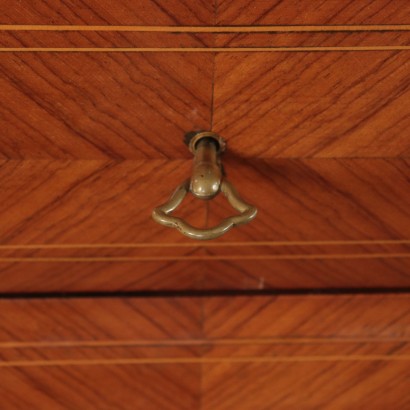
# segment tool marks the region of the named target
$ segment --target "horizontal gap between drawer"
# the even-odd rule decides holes
[[[251,297],[302,296],[355,295],[402,295],[410,299],[410,286],[397,288],[385,287],[351,288],[306,288],[290,289],[286,288],[245,290],[178,290],[142,291],[143,290],[134,291],[92,291],[58,292],[30,292],[0,293],[0,299],[8,300],[27,299],[87,299],[120,298],[187,298],[234,297],[242,297],[247,296]]]

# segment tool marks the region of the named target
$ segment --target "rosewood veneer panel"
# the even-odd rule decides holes
[[[50,256],[37,257],[38,251],[32,251],[30,257],[1,258],[0,269],[1,286],[0,292],[65,292],[86,291],[90,292],[134,290],[138,291],[189,290],[239,290],[345,288],[398,288],[410,286],[410,277],[409,273],[410,259],[409,247],[398,255],[387,252],[379,254],[368,252],[361,254],[345,254],[317,253],[317,249],[310,253],[287,254],[261,253],[250,255],[245,260],[241,252],[244,247],[232,247],[226,254],[214,255],[212,248],[181,250],[176,246],[173,250],[174,255],[156,257],[161,248],[147,249],[148,257],[135,256],[125,257],[107,257],[102,249],[93,250],[95,256],[62,258],[55,255],[55,251],[49,249]]]
[[[199,409],[199,365],[179,364],[174,365],[160,364],[150,365],[128,365],[118,366],[114,365],[71,367],[43,367],[9,368],[0,370],[2,405],[5,410],[29,409],[42,410],[46,409],[61,410],[72,408],[90,410],[97,408],[103,410],[119,409],[123,410],[141,408],[148,410],[186,410]]]
[[[199,47],[213,47],[213,34],[207,33],[186,33],[164,32],[133,32],[105,31],[54,31],[50,30],[44,31],[14,31],[0,30],[0,47],[19,48],[31,47],[42,48],[72,48],[123,47],[129,48],[135,47],[139,48],[150,47],[164,48]],[[392,35],[381,36],[381,38],[386,39],[385,43],[390,44],[402,44],[406,42],[406,36]],[[364,40],[369,43],[372,40]]]
[[[392,46],[403,46],[410,45],[410,31],[339,31],[327,31],[325,26],[324,31],[316,32],[297,32],[297,27],[294,32],[277,32],[271,31],[267,32],[251,33],[245,31],[241,33],[215,33],[215,46],[220,47],[322,47],[359,47]],[[15,46],[19,46],[16,36],[11,33],[4,34],[0,39],[3,43],[7,40],[7,45],[15,44]],[[37,44],[34,39],[41,36],[32,35],[30,37],[23,34],[19,37],[29,40],[29,44]]]
[[[1,162],[0,175],[2,181],[0,211],[8,218],[1,218],[2,245],[82,244],[161,243],[188,242],[195,246],[207,244],[188,240],[174,231],[156,224],[150,219],[151,209],[166,201],[174,188],[190,174],[191,163],[186,160],[138,160],[130,161],[7,161]],[[225,163],[228,177],[248,201],[254,203],[260,210],[260,215],[253,223],[231,231],[215,243],[257,241],[398,240],[410,238],[408,222],[410,200],[408,187],[409,165],[407,159],[353,159],[260,160],[244,161],[228,158]],[[192,222],[203,226],[205,219],[206,204],[189,195],[179,210],[181,216],[194,218]],[[208,221],[209,226],[233,211],[221,195],[209,204]]]
[[[66,343],[131,340],[136,341],[152,341],[152,345],[161,340],[195,338],[201,336],[200,322],[201,314],[200,301],[193,298],[180,298],[132,299],[128,298],[72,299],[59,298],[32,300],[28,299],[0,300],[2,314],[0,320],[0,343],[15,345],[26,342],[51,344]]]
[[[189,157],[188,150],[181,143],[183,134],[188,130],[209,127],[212,83],[212,56],[208,54],[158,53],[151,54],[131,53],[57,53],[3,53],[0,63],[2,98],[0,108],[0,124],[2,131],[1,157],[9,159],[38,159],[63,158],[102,159]]]
[[[217,23],[221,25],[316,25],[375,24],[410,24],[410,4],[405,0],[364,0],[359,2],[347,0],[329,0],[320,2],[291,0],[276,0],[272,1],[260,0],[255,0],[251,2],[244,0],[223,0],[218,2],[217,13]]]
[[[3,408],[26,408],[28,396],[31,408],[53,407],[112,408],[126,409],[138,406],[155,409],[198,408],[244,409],[269,407],[292,408],[303,402],[307,408],[353,408],[358,404],[367,403],[376,409],[406,407],[408,403],[407,384],[409,376],[410,338],[409,295],[387,295],[298,296],[215,298],[162,298],[1,300],[0,333],[0,389]]]
[[[142,27],[130,27],[127,31],[123,31],[116,27],[103,31],[96,28],[92,30],[75,30],[53,29],[51,25],[47,30],[15,30],[2,26],[0,30],[0,48],[20,48],[23,52],[25,48],[67,48],[71,49],[116,47],[121,48],[191,48],[223,47],[228,48],[242,47],[246,48],[269,47],[344,47],[348,48],[363,47],[401,47],[410,45],[410,31],[395,29],[350,30],[346,31],[342,29],[337,30],[310,31],[296,28],[292,31],[283,32],[282,28],[270,28],[262,32],[249,32],[246,27],[240,32],[231,32],[221,33],[212,31],[218,28],[208,27],[205,32],[196,32],[202,28],[192,28],[190,32],[177,32],[168,26],[160,31],[140,31]]]
[[[192,299],[180,299],[132,300],[128,299],[76,300],[53,300],[31,301],[25,300],[1,301],[0,349],[1,355],[0,371],[2,408],[7,409],[43,408],[64,409],[69,408],[96,409],[133,409],[137,408],[152,409],[198,409],[200,370],[199,365],[194,363],[155,363],[155,359],[163,355],[188,357],[196,355],[190,347],[172,348],[157,346],[161,342],[200,337],[200,304]],[[97,365],[92,361],[121,358],[153,357],[153,363]],[[7,358],[23,362],[28,366],[3,368]],[[124,342],[145,345],[139,349],[124,349],[120,344]],[[48,361],[64,359],[67,366],[47,365]],[[76,366],[79,360],[85,362],[83,366]],[[37,360],[43,364],[34,365]]]
[[[406,52],[335,52],[283,53],[217,54],[216,62],[214,129],[227,138],[230,149],[242,156],[267,158],[278,157],[393,157],[409,155],[410,144],[406,130],[410,124],[407,101],[410,95],[410,84],[407,67],[410,55]]]
[[[404,257],[399,257],[386,253],[377,256],[367,253],[360,255],[350,254],[330,255],[313,253],[296,255],[293,260],[292,255],[279,255],[276,260],[274,255],[259,254],[254,259],[242,260],[240,256],[231,259],[212,260],[204,262],[205,266],[201,269],[207,272],[201,288],[212,289],[257,290],[270,289],[322,289],[355,288],[363,289],[370,288],[405,288],[410,286],[410,256],[408,247]],[[12,272],[13,268],[4,266],[4,272]],[[14,268],[17,271],[24,271],[24,266]],[[5,280],[8,286],[15,281]],[[31,264],[30,269],[35,269],[35,265]],[[51,269],[44,269],[43,273],[48,271]],[[47,286],[46,280],[42,286]],[[234,253],[240,253],[236,249]]]
[[[0,0],[0,7],[1,11],[0,24],[51,25],[181,25],[207,25],[212,24],[214,16],[213,1],[191,2],[187,0],[168,0],[164,1],[140,0],[136,1],[130,0],[117,0],[113,2],[106,0],[75,0],[68,2],[56,2],[52,0],[42,1],[38,0],[17,2],[12,0]]]
[[[403,341],[408,339],[410,327],[409,296],[340,296],[315,296],[270,298],[206,299],[205,304],[205,319],[204,332],[209,337],[223,340],[228,339],[245,343],[228,346],[222,350],[225,358],[230,354],[231,360],[205,364],[203,368],[203,408],[209,409],[300,408],[302,402],[304,408],[349,409],[369,406],[376,409],[408,407],[409,403],[407,388],[410,376],[408,362],[408,347]],[[382,340],[385,347],[394,356],[379,354]],[[384,342],[402,339],[401,344],[393,348]],[[287,354],[280,353],[283,337],[287,343]],[[255,337],[259,337],[258,346],[250,346]],[[214,355],[218,357],[223,353],[215,351]]]
[[[406,339],[410,336],[410,318],[409,303],[410,299],[408,294],[396,295],[392,294],[378,295],[342,295],[337,296],[331,295],[317,295],[264,297],[206,298],[204,305],[204,315],[206,319],[203,330],[206,336],[210,338],[226,338],[243,339],[256,337],[261,338],[327,338],[335,340],[352,338],[376,340],[401,338]]]
[[[1,214],[7,216],[0,220],[0,228],[2,235],[2,244],[59,244],[126,243],[178,242],[183,236],[178,237],[175,232],[153,222],[150,216],[153,208],[166,201],[173,188],[186,179],[190,171],[190,161],[184,160],[88,161],[50,161],[26,160],[24,161],[3,161],[0,166],[1,192]],[[200,224],[204,222],[206,208],[204,202],[188,197],[178,210],[180,216],[190,219],[192,223]]]
[[[308,360],[304,363],[286,363],[272,364],[268,363],[232,364],[210,364],[204,365],[203,388],[203,409],[215,410],[240,409],[245,410],[269,408],[282,409],[302,408],[311,409],[315,408],[348,410],[364,408],[370,405],[372,409],[381,410],[388,408],[407,408],[410,403],[408,396],[409,365],[408,361],[394,361],[385,363],[381,361],[365,362],[324,362],[312,363]]]
[[[131,290],[144,291],[157,291],[202,290],[206,289],[206,267],[201,260],[176,260],[167,261],[163,259],[155,262],[153,256],[149,262],[137,258],[128,262],[114,261],[109,259],[104,261],[83,261],[76,259],[64,262],[58,259],[51,262],[34,262],[29,260],[17,262],[1,262],[1,277],[5,279],[0,288],[0,292],[12,293],[27,292],[76,292],[127,291]],[[227,288],[226,281],[222,286],[219,278],[217,287],[214,280],[208,288]],[[236,287],[241,286],[243,282],[238,276],[234,282]],[[257,278],[250,282],[253,287],[257,286]],[[224,275],[225,281],[230,280]],[[251,288],[248,283],[247,288]]]
[[[332,159],[239,161],[227,157],[226,166],[228,176],[247,200],[259,207],[259,216],[253,223],[234,230],[212,243],[190,241],[175,231],[156,224],[150,218],[152,209],[165,201],[175,187],[190,174],[190,162],[185,160],[114,161],[4,161],[0,168],[2,182],[0,212],[8,217],[1,219],[2,242],[0,246],[0,291],[4,292],[193,289],[227,289],[409,286],[409,233],[408,162],[403,159]],[[198,226],[212,225],[233,212],[230,206],[219,197],[208,206],[189,196],[177,213]]]
[[[410,193],[408,189],[409,179],[409,161],[405,159],[265,159],[239,160],[227,157],[225,164],[227,176],[249,202],[255,204],[259,210],[258,216],[252,223],[234,230],[216,241],[278,241],[353,240],[408,239],[410,235],[409,217]],[[220,196],[210,202],[209,225],[232,212],[226,201]]]

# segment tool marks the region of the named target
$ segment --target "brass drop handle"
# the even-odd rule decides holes
[[[240,198],[234,187],[228,181],[223,180],[220,154],[225,150],[225,141],[213,132],[201,132],[193,135],[189,142],[189,146],[194,155],[194,163],[192,176],[190,180],[187,180],[178,187],[172,195],[168,202],[154,209],[152,215],[153,219],[160,224],[177,229],[185,235],[193,239],[206,240],[217,238],[225,233],[235,226],[248,223],[257,215],[257,209],[253,206],[248,204]],[[225,218],[219,225],[206,229],[200,229],[194,227],[180,218],[170,215],[181,203],[189,191],[195,196],[201,199],[209,200],[216,196],[219,192],[223,193],[233,208],[241,214]]]

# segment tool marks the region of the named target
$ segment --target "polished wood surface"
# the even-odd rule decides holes
[[[0,309],[0,409],[185,409],[190,410],[409,409],[410,317],[410,189],[409,93],[410,7],[407,0],[331,0],[319,2],[289,0],[141,1],[72,0],[68,2],[0,0]],[[245,199],[260,210],[255,221],[211,242],[196,242],[153,222],[150,215],[190,173],[192,156],[182,141],[185,132],[202,129],[218,131],[227,141],[228,151],[223,159],[226,175]],[[188,196],[177,213],[198,227],[210,227],[233,212],[222,196],[206,203]]]
[[[239,47],[311,47],[363,47],[367,46],[371,47],[382,46],[405,46],[410,44],[410,33],[407,31],[396,30],[383,31],[383,26],[378,26],[378,31],[342,31],[326,31],[326,28],[322,28],[323,31],[297,31],[302,28],[294,28],[295,32],[267,31],[270,30],[276,30],[274,26],[264,32],[247,32],[245,26],[243,33],[215,33],[215,46],[220,47],[232,48]],[[31,38],[41,37],[33,35],[30,39],[30,45],[34,46],[38,45]],[[10,39],[7,44],[11,45],[18,46],[18,42]],[[4,33],[4,39],[12,37],[9,32],[7,37]],[[44,40],[43,45],[47,44]]]
[[[206,364],[203,370],[203,407],[210,409],[240,409],[266,408],[291,409],[295,408],[358,409],[369,405],[374,409],[393,408],[406,408],[410,402],[406,392],[409,378],[409,367],[407,361],[409,347],[405,341],[408,330],[408,296],[340,296],[335,297],[321,296],[306,296],[301,300],[296,297],[232,299],[226,304],[223,300],[213,299],[207,301],[205,315],[209,320],[205,322],[206,335],[216,338],[232,338],[236,341],[258,337],[259,346],[241,345],[226,347],[223,354],[230,356],[230,360]],[[382,360],[387,351],[397,355],[397,361]],[[398,328],[385,322],[393,323],[393,317],[398,319]],[[252,356],[252,360],[235,360],[238,356],[242,358]],[[402,343],[387,346],[394,340]],[[399,314],[400,305],[406,310]],[[281,346],[282,338],[286,339]]]
[[[350,24],[354,25],[375,24],[409,24],[409,3],[405,0],[364,0],[360,2],[347,0],[327,0],[319,4],[309,1],[287,0],[275,0],[271,1],[261,0],[255,0],[251,2],[244,0],[235,0],[231,1],[223,0],[217,2],[217,24],[246,25],[337,25]]]
[[[407,176],[408,160],[397,159],[393,160],[372,159],[352,160],[308,159],[310,160],[234,161],[228,159],[225,163],[229,179],[239,187],[242,183],[243,197],[258,206],[262,215],[254,223],[233,231],[215,242],[200,243],[187,240],[154,223],[148,218],[153,207],[163,201],[173,188],[179,184],[190,171],[190,164],[188,160],[125,161],[121,162],[89,161],[3,161],[0,169],[5,200],[1,204],[1,212],[8,216],[0,221],[4,242],[2,246],[69,244],[128,244],[188,242],[193,246],[211,246],[233,240],[254,242],[275,241],[289,242],[300,241],[398,240],[409,236],[409,227],[406,223],[410,201]],[[185,218],[191,214],[197,222],[204,225],[206,203],[188,197],[179,211]],[[233,211],[222,197],[218,197],[210,206],[209,224]],[[309,208],[309,219],[304,216],[305,208]],[[29,192],[25,186],[33,187]]]
[[[410,336],[409,295],[282,296],[278,297],[111,299],[53,299],[0,301],[3,314],[0,318],[0,387],[3,408],[25,409],[29,400],[31,408],[161,408],[214,409],[297,408],[302,403],[303,408],[349,409],[362,407],[365,402],[374,409],[405,408],[408,404],[408,388],[410,349],[408,342]]]
[[[163,1],[141,0],[136,1],[130,0],[118,0],[114,2],[95,0],[72,0],[68,2],[56,3],[52,0],[40,1],[28,1],[16,2],[12,0],[0,0],[1,13],[0,24],[21,24],[40,25],[44,24],[59,25],[71,25],[75,24],[84,25],[139,25],[143,26],[150,25],[205,25],[213,23],[214,15],[214,9],[213,2],[200,1],[193,4],[188,0],[171,0]]]
[[[214,36],[210,33],[177,33],[172,31],[156,32],[134,32],[104,31],[53,31],[49,30],[45,31],[38,31],[30,30],[34,26],[30,26],[27,30],[15,30],[9,31],[0,29],[0,46],[4,51],[7,48],[17,48],[22,46],[48,48],[48,47],[69,48],[106,47],[155,47],[160,48],[177,47],[181,48],[204,47],[212,47],[214,43]],[[407,33],[396,32],[392,33],[388,32],[380,36],[383,41],[386,45],[407,45]],[[376,35],[359,36],[365,38],[358,44],[369,45],[377,44]]]
[[[410,125],[408,106],[410,91],[407,66],[409,59],[407,52],[363,52],[349,53],[335,52],[331,53],[303,53],[281,54],[269,53],[233,55],[222,53],[216,57],[215,76],[214,129],[228,139],[230,149],[242,156],[267,158],[278,157],[304,158],[309,157],[394,157],[409,156],[410,145],[408,135],[401,131]]]
[[[408,185],[408,161],[403,159],[348,159],[264,160],[240,161],[227,157],[225,167],[228,177],[259,210],[258,218],[249,225],[233,230],[217,241],[202,243],[188,240],[173,230],[164,228],[151,220],[150,214],[190,172],[189,160],[91,161],[4,161],[0,168],[4,198],[0,208],[3,215],[0,225],[3,241],[0,247],[0,292],[129,290],[303,288],[339,287],[408,287],[410,283],[409,271],[410,255],[410,227],[408,223],[410,204]],[[208,205],[189,196],[177,213],[197,226],[211,226],[232,213],[231,206],[220,196]]]
[[[30,53],[26,54],[4,53],[0,61],[0,85],[2,89],[2,108],[1,126],[3,130],[1,156],[5,159],[83,159],[165,158],[182,156],[189,159],[189,154],[180,141],[185,130],[209,127],[210,122],[212,59],[211,55],[151,54],[147,55],[135,54],[63,54],[59,55]]]
[[[72,408],[83,409],[133,409],[137,408],[152,409],[198,409],[200,368],[196,363],[159,363],[133,364],[134,357],[153,358],[165,355],[189,357],[193,354],[191,347],[172,347],[172,339],[178,340],[200,337],[200,306],[196,300],[131,300],[127,299],[52,300],[34,301],[25,300],[1,301],[0,349],[1,353],[0,369],[2,408],[7,409],[62,409]],[[95,360],[115,360],[112,364],[96,365]],[[171,348],[160,348],[164,340],[171,341]],[[116,363],[120,357],[130,359],[130,363]],[[133,348],[134,343],[141,344],[141,348]],[[64,360],[59,365],[54,361]]]
[[[213,103],[213,128],[227,139],[230,151],[239,157],[262,158],[288,157],[295,158],[318,157],[409,157],[410,145],[405,129],[410,125],[408,113],[409,83],[407,73],[408,51],[397,52],[313,53],[289,53],[218,54],[215,61],[215,84],[212,92],[212,56],[208,54],[117,54],[59,54],[58,58],[50,54],[3,54],[0,64],[3,113],[1,124],[4,131],[1,152],[4,159],[29,159],[66,158],[93,159],[190,158],[190,154],[181,141],[185,130],[210,128],[211,116],[210,110]],[[357,58],[364,63],[358,67]],[[65,103],[52,103],[61,100]]]

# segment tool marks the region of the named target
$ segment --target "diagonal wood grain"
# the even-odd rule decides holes
[[[322,32],[297,32],[298,28],[295,28],[295,32],[285,32],[249,33],[245,31],[241,33],[219,33],[215,34],[215,46],[228,48],[226,51],[229,52],[229,48],[239,47],[340,47],[389,46],[408,45],[410,42],[410,31],[367,31],[363,32],[357,31],[351,31],[347,32],[342,30],[334,32],[327,31],[325,26]],[[10,41],[6,44],[14,44],[18,45],[16,41]],[[9,34],[3,38],[9,38],[12,36]],[[273,25],[272,30],[275,30]]]
[[[376,352],[375,347],[343,344],[343,340],[353,340],[359,337],[367,337],[374,342],[383,338],[407,337],[410,329],[409,296],[340,296],[336,297],[320,296],[265,298],[244,298],[224,300],[207,299],[205,303],[205,319],[204,332],[208,337],[242,339],[258,337],[269,345],[268,338],[288,338],[296,343],[299,338],[317,338],[318,344],[322,337],[328,338],[328,344],[317,346],[319,356],[308,360],[309,355],[302,358],[284,363],[248,363],[232,363],[226,362],[207,364],[203,366],[203,407],[208,409],[293,408],[303,405],[307,408],[345,409],[358,408],[369,405],[376,409],[391,408],[405,408],[409,403],[406,391],[409,378],[409,368],[407,362],[359,361],[342,362],[343,358],[352,355],[358,357],[364,353]],[[252,349],[254,355],[258,351],[275,361],[275,348],[265,346]],[[241,346],[226,348],[224,354],[235,356],[250,353]],[[320,355],[338,351],[339,361],[322,362]],[[401,354],[407,350],[403,345],[390,349],[391,354]],[[311,347],[296,345],[292,354],[300,354]]]
[[[399,25],[389,30],[383,30],[383,24],[364,31],[364,26],[358,26],[358,31],[348,30],[330,31],[326,26],[320,31],[313,30],[309,32],[309,26],[300,26],[289,32],[275,31],[278,27],[266,28],[266,32],[252,32],[253,27],[242,27],[242,32],[227,33],[211,32],[219,28],[210,26],[206,32],[197,32],[201,27],[192,27],[192,32],[176,32],[170,27],[153,27],[141,32],[143,26],[128,26],[130,31],[122,31],[123,26],[112,26],[112,31],[100,30],[101,27],[107,30],[110,26],[97,26],[87,27],[86,31],[81,30],[85,26],[64,26],[73,30],[68,31],[52,25],[47,26],[47,30],[32,30],[37,26],[23,26],[19,29],[8,29],[12,26],[0,26],[0,49],[13,48],[67,48],[75,49],[80,48],[156,48],[160,49],[173,48],[201,48],[226,47],[228,53],[230,48],[243,47],[247,48],[254,47],[346,47],[350,48],[359,47],[397,47],[410,45],[410,32],[406,30],[398,30]],[[155,31],[160,29],[164,31]]]
[[[149,299],[105,298],[100,300],[88,299],[47,299],[35,301],[29,299],[11,300],[1,300],[0,303],[3,314],[1,319],[0,342],[45,342],[78,341],[130,340],[147,340],[156,341],[166,339],[175,339],[197,337],[201,335],[200,325],[199,321],[201,316],[200,301],[193,299]]]
[[[85,410],[98,408],[102,410],[143,408],[148,410],[169,409],[177,410],[182,409],[190,410],[199,408],[199,366],[194,364],[168,365],[127,365],[119,367],[115,365],[74,368],[49,368],[33,367],[22,369],[3,369],[0,374],[3,408],[7,410],[28,408],[42,410],[46,408],[53,409],[81,408]]]
[[[191,163],[185,160],[165,161],[141,161],[4,161],[1,165],[1,213],[8,216],[1,219],[2,244],[21,244],[130,243],[187,241],[184,237],[151,221],[150,215],[153,208],[165,202],[176,186],[189,176]],[[225,165],[227,176],[245,199],[260,208],[260,216],[253,223],[231,231],[216,242],[249,241],[280,241],[409,239],[410,235],[408,224],[408,161],[403,159],[330,159],[242,161],[226,158]],[[189,196],[180,208],[181,216],[197,218],[193,223],[203,223],[205,204]],[[232,210],[221,195],[210,203],[209,226],[223,216],[232,214]],[[196,245],[205,243],[191,242]]]
[[[1,262],[1,277],[5,279],[0,289],[2,293],[41,292],[65,292],[86,291],[90,292],[135,290],[144,291],[153,291],[204,290],[205,266],[197,261],[146,261],[136,260],[129,262],[111,261],[95,262],[74,261],[63,263],[57,259],[53,262]]]
[[[3,409],[26,408],[29,399],[31,408],[63,408],[72,407],[125,409],[139,407],[151,409],[244,408],[292,408],[302,402],[313,408],[353,408],[359,403],[367,403],[376,409],[405,407],[408,403],[407,382],[409,376],[410,338],[409,295],[376,295],[302,296],[213,298],[132,298],[1,300],[0,333],[0,388]]]
[[[214,15],[213,2],[207,2],[203,1],[192,3],[187,0],[156,1],[144,0],[136,2],[131,0],[118,0],[114,2],[94,0],[75,0],[68,2],[55,3],[51,0],[44,1],[18,2],[11,0],[0,0],[1,13],[0,24],[29,24],[38,25],[47,24],[114,25],[205,25],[212,24]]]
[[[400,257],[394,257],[387,253],[377,258],[367,254],[360,258],[355,258],[350,255],[324,257],[320,255],[313,259],[309,258],[315,255],[305,255],[295,260],[290,258],[282,260],[271,259],[267,256],[263,256],[259,259],[241,260],[240,258],[229,260],[204,261],[206,274],[202,287],[206,289],[219,289],[254,290],[275,289],[279,290],[294,289],[321,289],[356,288],[360,289],[373,288],[405,288],[410,286],[410,254],[406,258]],[[13,272],[12,268],[3,268],[7,271]],[[25,270],[21,267],[15,270]],[[45,271],[49,270],[44,266]]]
[[[261,246],[256,242],[232,243],[227,246],[196,245],[185,243],[164,246],[158,245],[131,244],[114,247],[109,245],[61,247],[54,245],[50,247],[20,247],[9,249],[6,245],[0,249],[2,292],[105,291],[138,290],[197,290],[230,289],[258,290],[263,289],[349,288],[356,287],[361,288],[406,287],[410,285],[409,269],[410,259],[410,245],[392,242],[388,244],[376,245],[345,244],[336,246],[329,244],[316,245]]]
[[[55,367],[4,368],[0,370],[2,409],[24,409],[30,402],[30,408],[42,409],[47,408],[97,408],[105,409],[114,408],[129,409],[137,407],[151,409],[187,409],[198,408],[200,369],[196,364],[159,364],[131,365],[85,366],[81,368]],[[124,299],[84,300],[73,300],[65,301],[60,299],[32,302],[26,300],[0,301],[1,308],[0,343],[5,348],[0,350],[7,355],[14,352],[3,344],[9,340],[15,345],[20,342],[43,343],[78,343],[121,340],[146,341],[154,345],[156,341],[200,337],[200,304],[193,299],[131,300]],[[15,350],[14,360],[34,360],[36,350]],[[68,348],[49,350],[50,358],[58,354],[60,358],[67,357]],[[81,356],[88,359],[93,352],[103,354],[100,349],[85,348]],[[190,348],[181,348],[178,354],[189,356],[193,354]],[[154,354],[145,349],[143,355],[161,356],[160,349],[156,348]],[[47,355],[47,349],[40,350],[39,358],[44,359]],[[2,363],[6,360],[2,353]]]
[[[0,264],[2,281],[0,291],[9,293],[30,292],[68,292],[85,291],[89,292],[134,290],[138,291],[219,290],[303,289],[346,288],[408,288],[410,284],[409,268],[410,264],[410,252],[399,257],[387,253],[379,255],[365,254],[358,258],[349,255],[303,254],[295,260],[289,255],[284,255],[286,259],[272,259],[272,255],[260,255],[243,261],[237,248],[230,252],[228,261],[224,255],[213,261],[208,255],[204,257],[203,252],[189,253],[187,260],[161,259],[154,261],[155,257],[151,256],[148,261],[137,257],[128,259],[102,258],[102,260],[70,258],[66,260],[53,256],[44,259],[30,258],[13,260],[3,259]]]
[[[279,240],[308,240],[367,239],[407,239],[410,233],[408,224],[410,199],[408,195],[409,173],[409,164],[407,159],[298,159],[254,160],[246,161],[225,158],[227,177],[247,201],[256,205],[259,209],[259,215],[252,223],[232,231],[217,241],[247,240],[252,241]],[[233,212],[220,195],[210,203],[210,225],[220,218]]]
[[[13,48],[18,47],[40,47],[47,48],[52,47],[65,48],[112,47],[204,47],[213,45],[213,35],[208,33],[194,33],[156,32],[119,32],[114,31],[110,32],[90,31],[83,32],[79,31],[52,31],[54,30],[40,31],[23,30],[3,31],[0,30],[0,45],[2,48],[9,47]],[[406,36],[398,36],[388,35],[381,38],[387,37],[390,41],[385,44],[404,44]]]
[[[331,53],[287,53],[217,54],[216,63],[213,128],[228,140],[229,149],[242,156],[267,158],[280,157],[388,157],[408,156],[410,147],[406,131],[409,120],[407,101],[409,97],[409,83],[406,69],[409,59],[407,52],[362,52],[352,53],[335,52]]]
[[[337,297],[326,295],[267,297],[244,297],[227,299],[219,298],[212,298],[206,299],[204,314],[207,319],[204,325],[204,333],[207,337],[216,338],[248,338],[256,335],[260,338],[273,337],[289,337],[293,338],[304,337],[318,338],[322,337],[333,338],[352,338],[361,337],[373,339],[384,338],[408,338],[410,333],[409,295],[385,295],[341,295]]]
[[[0,172],[3,183],[1,189],[2,198],[1,213],[8,216],[1,219],[2,243],[95,243],[154,242],[160,239],[166,242],[182,240],[174,232],[153,222],[150,216],[153,208],[165,202],[177,185],[184,181],[189,174],[190,162],[182,159],[171,163],[165,160],[147,161],[34,161],[5,161],[1,163]],[[198,224],[203,223],[205,216],[205,204],[189,196],[179,209],[179,215]]]
[[[186,130],[209,128],[210,116],[212,72],[212,56],[203,54],[192,56],[181,54],[85,54],[77,55],[68,53],[58,54],[49,53],[43,54],[30,53],[26,54],[7,53],[2,55],[0,63],[0,86],[2,90],[2,100],[0,106],[0,124],[2,131],[1,157],[7,159],[42,159],[61,158],[102,159],[190,157],[188,151],[181,141]]]
[[[382,363],[378,362],[364,363],[343,363],[248,364],[244,365],[233,364],[223,365],[205,365],[203,409],[260,409],[267,408],[288,409],[298,407],[303,403],[304,408],[340,409],[364,408],[369,405],[376,409],[381,410],[385,408],[406,408],[410,404],[406,393],[409,375],[407,362]],[[241,378],[240,374],[247,376]]]
[[[213,54],[71,53],[4,53],[0,63],[1,83],[4,97],[0,112],[3,135],[0,153],[4,159],[26,160],[4,162],[0,170],[3,182],[0,211],[8,216],[0,221],[0,271],[2,292],[203,289],[232,289],[409,286],[409,247],[398,243],[388,246],[349,244],[353,241],[409,240],[408,161],[396,158],[409,156],[410,148],[407,136],[408,61],[407,52],[326,53],[219,53],[213,81]],[[191,156],[181,142],[184,131],[207,128],[211,125],[228,140],[229,152],[252,159],[246,163],[227,157],[228,175],[246,198],[260,209],[259,218],[250,225],[236,229],[210,247],[187,241],[176,232],[156,225],[149,219],[152,208],[164,202],[174,187],[188,176]],[[155,32],[9,31],[1,33],[4,46],[160,46],[209,46],[252,46],[408,44],[407,31],[365,31],[304,32],[232,34]],[[187,24],[214,24],[202,18],[213,6],[199,4],[186,11],[186,2],[172,7],[141,3],[130,14],[125,0],[116,6],[88,3],[74,16],[72,12],[75,2],[52,9],[47,2],[26,7],[14,6],[15,20],[5,13],[5,24],[121,24],[156,24],[178,24],[176,14]],[[378,0],[360,10],[356,4],[332,5],[335,15],[325,22],[330,2],[313,10],[311,5],[296,5],[289,1],[278,2],[268,11],[266,3],[256,2],[252,11],[238,1],[218,4],[219,23],[235,9],[231,25],[245,16],[259,24],[276,24],[276,12],[285,10],[284,19],[306,14],[304,24],[342,24],[405,24],[406,9]],[[232,212],[219,197],[207,207],[189,199],[180,213],[197,225],[212,225]],[[279,249],[275,246],[249,248],[250,243],[303,242],[294,248]],[[304,248],[303,244],[313,242],[346,241],[341,250],[332,248],[332,243]],[[80,245],[78,249],[41,248],[50,245]],[[128,248],[132,245],[147,244],[146,248]],[[327,157],[312,162],[305,157]],[[41,247],[29,249],[23,246],[35,244]],[[113,249],[91,245],[114,245]],[[276,157],[299,158],[283,161]],[[23,248],[7,249],[11,244]],[[369,159],[332,159],[336,157]],[[175,244],[175,249],[161,246]]]
[[[164,202],[176,186],[190,174],[190,162],[185,160],[171,161],[162,160],[109,162],[103,161],[5,161],[0,168],[0,176],[2,180],[0,213],[8,217],[1,220],[2,241],[0,247],[0,292],[219,289],[306,288],[335,287],[409,287],[409,232],[408,164],[407,160],[355,159],[333,159],[240,161],[227,157],[225,163],[228,176],[244,198],[258,207],[259,215],[251,224],[234,229],[223,237],[209,244],[190,241],[176,231],[154,223],[150,215],[153,208]],[[233,213],[231,207],[219,196],[211,202],[207,211],[205,204],[189,196],[176,213],[197,226],[211,226]]]
[[[391,288],[410,287],[409,173],[408,106],[408,52],[219,53],[216,57],[209,53],[15,53],[2,50],[0,62],[0,127],[0,181],[0,385],[1,409],[268,409],[405,409],[409,407],[410,318],[408,294],[201,298],[73,298],[5,299],[4,293],[145,290]],[[326,31],[326,25],[409,24],[410,8],[405,0],[298,2],[293,0],[196,2],[128,1],[13,2],[0,0],[0,24],[23,24],[23,30],[0,32],[0,48],[49,47],[175,47],[363,47],[408,45],[408,31]],[[176,185],[189,176],[191,156],[181,142],[185,131],[213,128],[228,140],[229,152],[225,163],[228,176],[244,197],[259,208],[259,219],[208,245],[187,240],[177,232],[152,223],[151,209],[164,202]],[[244,33],[177,32],[163,27],[164,32],[27,31],[38,24],[79,26],[180,26],[244,25]],[[207,206],[188,198],[178,213],[197,226],[212,225],[233,212],[220,197]],[[314,25],[325,32],[245,33],[251,24]]]
[[[243,0],[222,0],[217,2],[217,24],[223,25],[227,24],[234,25],[332,25],[355,24],[408,24],[410,20],[410,6],[406,0],[364,0],[360,2],[345,0],[328,0],[317,4],[316,2],[292,0],[275,0],[271,1],[257,0],[250,2]]]

